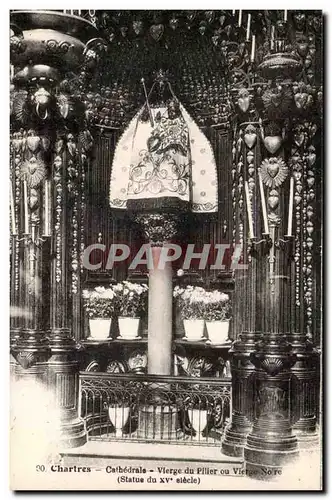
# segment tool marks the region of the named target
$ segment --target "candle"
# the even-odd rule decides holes
[[[271,45],[270,43],[271,52],[274,48],[274,44],[275,32],[275,27],[274,24],[271,28]]]
[[[240,27],[241,27],[242,21],[242,10],[239,10],[238,25]]]
[[[251,14],[248,14],[247,26],[246,35],[246,41],[249,41],[250,37],[250,32],[251,18]]]
[[[232,14],[234,17],[235,13],[235,10],[236,9],[232,10]]]
[[[292,236],[292,227],[293,213],[293,209],[294,189],[294,178],[291,174],[290,183],[289,202],[288,224],[287,236]]]
[[[255,58],[255,35],[253,35],[252,38],[251,55],[251,62],[254,62]]]
[[[247,208],[248,218],[249,238],[251,239],[255,238],[254,237],[253,220],[252,215],[250,199],[249,188],[248,181],[245,181],[245,191]]]
[[[44,208],[44,235],[48,237],[50,233],[49,222],[50,195],[49,190],[50,186],[49,185],[49,180],[45,181]]]
[[[15,235],[17,234],[15,216],[15,209],[13,192],[11,180],[10,182],[10,201],[11,219],[11,224],[12,234]]]
[[[264,227],[264,234],[269,234],[269,230],[266,205],[264,190],[263,184],[260,172],[259,173],[259,183],[261,199],[262,208]]]
[[[284,10],[284,22],[287,22],[287,10]]]
[[[23,184],[24,205],[24,232],[25,234],[29,234],[29,222],[28,203],[28,197],[27,184],[26,177],[24,177]]]
[[[78,15],[81,16],[81,10],[78,10]]]

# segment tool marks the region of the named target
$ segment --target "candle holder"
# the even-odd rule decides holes
[[[260,258],[267,255],[269,252],[272,246],[272,240],[269,233],[263,233],[262,235],[262,239],[258,240],[257,236],[249,239],[248,248],[249,246],[249,251],[252,256],[256,258]]]
[[[51,237],[47,235],[48,236],[43,235],[42,237],[37,237],[33,238],[32,234],[28,233],[23,233],[23,237],[18,239],[19,242],[23,241],[26,247],[31,245],[38,248],[41,248],[42,246],[47,240],[47,239]]]
[[[294,254],[294,247],[295,237],[291,235],[285,235],[284,238],[279,238],[275,243],[276,248],[284,252],[287,257],[289,260],[293,258]]]

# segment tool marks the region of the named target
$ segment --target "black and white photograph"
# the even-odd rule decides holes
[[[9,175],[3,179],[8,197],[10,308],[10,375],[10,488],[14,491],[257,491],[323,491],[323,324],[324,64],[324,12],[320,10],[151,10],[55,9],[47,10],[8,10],[10,39],[9,90]]]

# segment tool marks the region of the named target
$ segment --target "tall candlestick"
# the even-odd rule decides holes
[[[284,10],[284,22],[287,22],[287,10]]]
[[[11,219],[11,223],[12,235],[16,235],[17,233],[15,215],[15,209],[13,192],[12,183],[10,180],[10,201]]]
[[[248,14],[247,26],[246,35],[246,41],[249,41],[250,37],[250,32],[251,18],[251,14]]]
[[[50,233],[50,225],[49,223],[50,219],[49,215],[50,203],[50,194],[49,190],[50,186],[49,184],[49,180],[45,180],[44,203],[44,235],[49,237]]]
[[[23,184],[24,205],[24,232],[25,234],[29,234],[29,222],[28,203],[28,194],[26,177],[24,177]]]
[[[275,32],[275,27],[274,24],[271,28],[271,40],[270,44],[271,52],[274,48],[274,44]]]
[[[259,183],[261,199],[262,208],[264,227],[264,234],[269,234],[269,229],[268,222],[266,205],[264,189],[262,180],[260,172],[259,173]]]
[[[288,224],[287,236],[292,236],[292,228],[293,214],[293,210],[294,190],[294,178],[291,174],[290,183],[289,202]]]
[[[252,38],[251,55],[251,62],[254,62],[255,58],[255,35],[253,35]]]
[[[251,207],[250,198],[248,181],[245,181],[245,190],[247,209],[248,218],[249,238],[252,239],[254,238],[254,234],[253,221]]]
[[[238,25],[240,28],[242,24],[242,10],[239,10]]]

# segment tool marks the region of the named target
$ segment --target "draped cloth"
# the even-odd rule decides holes
[[[181,104],[177,100],[178,112],[174,113],[170,107],[163,105],[151,108],[153,123],[144,117],[145,107],[144,105],[131,121],[119,140],[115,152],[113,161],[110,185],[110,204],[113,208],[137,211],[152,210],[190,210],[194,212],[216,212],[218,208],[218,189],[216,164],[211,144]]]

